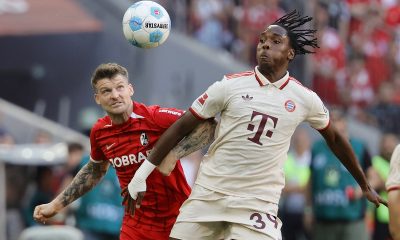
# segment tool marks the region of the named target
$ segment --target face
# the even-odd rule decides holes
[[[95,95],[95,99],[96,103],[100,105],[110,116],[114,116],[123,114],[128,112],[132,110],[132,102],[131,97],[134,92],[132,85],[128,81],[128,79],[123,76],[119,74],[112,78],[108,78],[100,79],[95,86],[97,91]]]
[[[270,69],[277,70],[283,67],[287,68],[288,62],[294,58],[294,49],[290,47],[289,38],[285,29],[279,26],[275,25],[270,25],[265,31],[260,34],[259,42],[257,46],[257,60],[259,68],[266,70]]]

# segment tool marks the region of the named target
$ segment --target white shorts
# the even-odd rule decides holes
[[[255,240],[281,240],[281,233],[280,231],[282,224],[277,215],[278,205],[266,202],[259,199],[226,195],[205,188],[196,184],[193,189],[189,199],[185,201],[180,210],[180,213],[170,235],[171,237],[183,240],[208,240],[227,239],[246,240],[250,239]]]

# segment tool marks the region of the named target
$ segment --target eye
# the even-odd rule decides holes
[[[111,89],[104,89],[99,92],[102,94],[110,93],[111,91]]]
[[[265,40],[260,38],[259,41],[259,43],[265,43]]]
[[[282,42],[279,40],[274,40],[273,42],[276,44],[280,44]]]

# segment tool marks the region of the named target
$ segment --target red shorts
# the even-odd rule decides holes
[[[169,239],[170,231],[153,231],[141,229],[134,228],[128,227],[130,226],[123,225],[121,229],[120,236],[120,240],[167,240]]]

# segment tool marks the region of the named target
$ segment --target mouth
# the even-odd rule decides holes
[[[111,106],[111,107],[116,108],[114,107],[118,107],[124,104],[121,102],[114,102],[116,103],[112,103]]]
[[[260,59],[260,62],[270,62],[270,58],[266,55],[261,55],[259,59]]]

